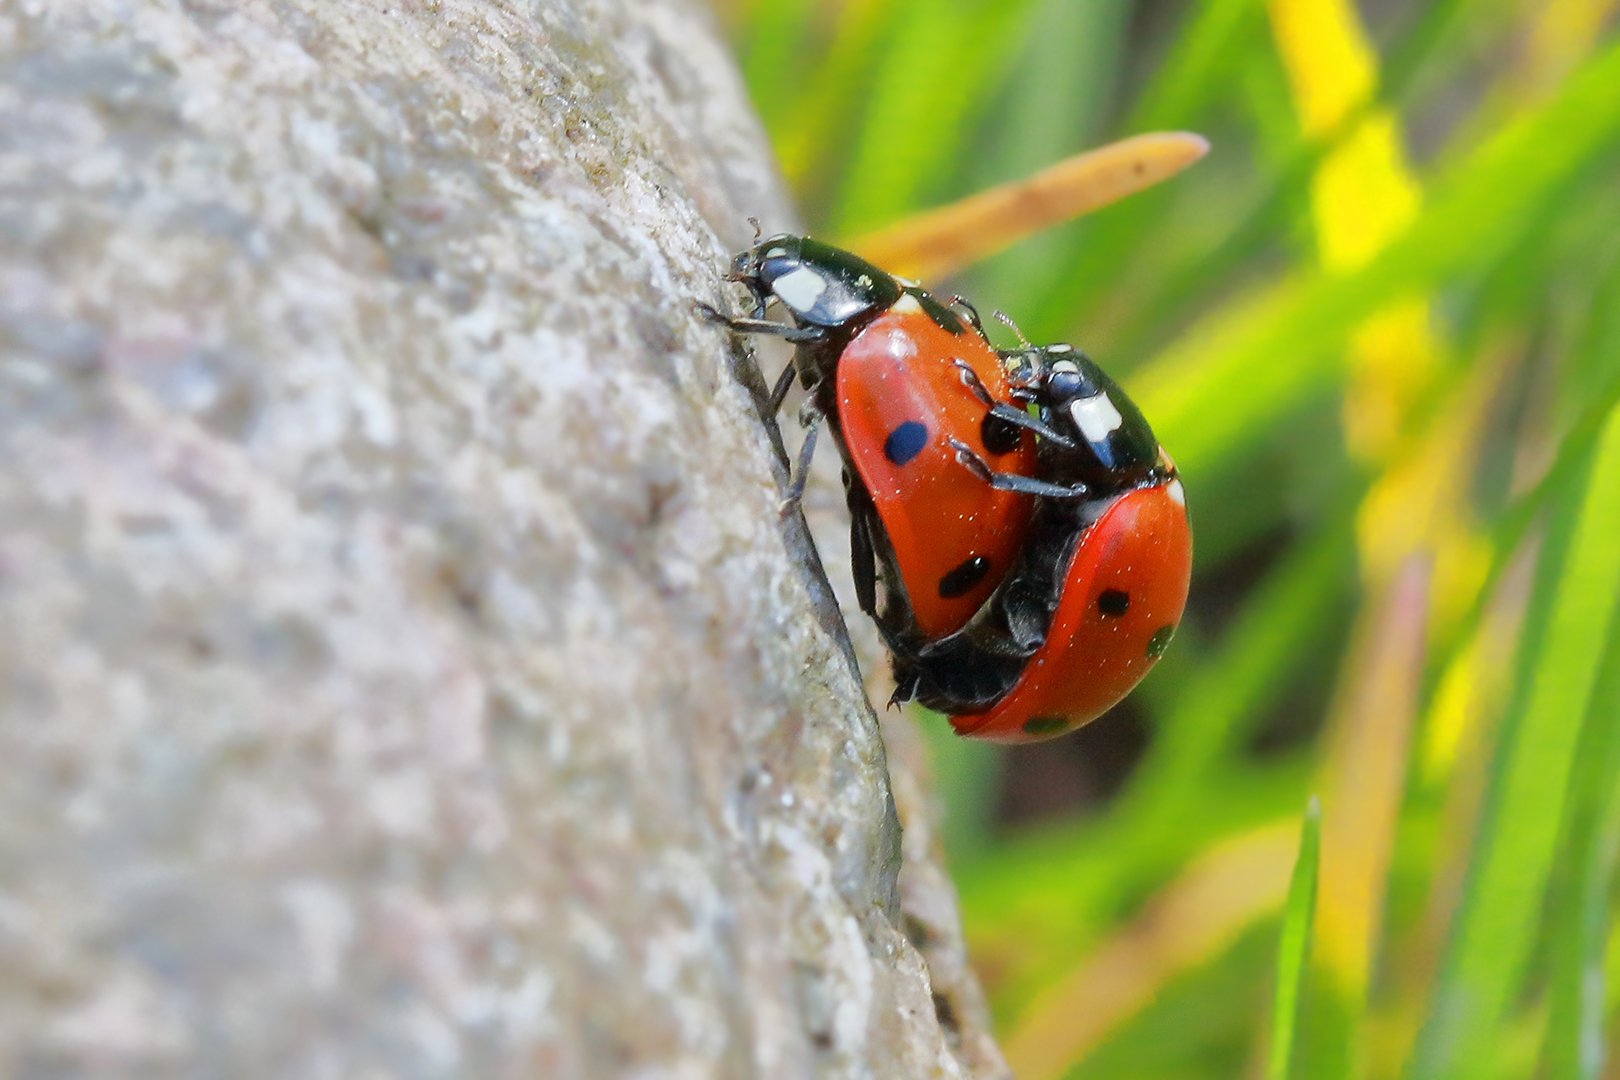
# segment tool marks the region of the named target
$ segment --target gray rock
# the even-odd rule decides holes
[[[999,1074],[931,836],[926,790],[913,773],[897,779],[908,811],[907,916],[899,911],[900,834],[878,725],[801,519],[778,522],[781,443],[757,411],[764,385],[743,346],[692,316],[690,299],[726,300],[725,257],[749,238],[748,214],[780,226],[792,220],[730,62],[703,10],[681,0],[438,0],[22,0],[0,7],[0,809],[0,1072],[11,1077],[949,1077]]]

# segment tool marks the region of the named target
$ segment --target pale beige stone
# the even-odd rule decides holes
[[[906,1078],[997,1075],[916,776],[901,776],[922,953],[900,931],[900,834],[879,730],[803,525],[777,521],[784,462],[756,408],[763,387],[743,346],[692,316],[690,301],[728,298],[721,274],[755,214],[777,227],[792,221],[761,136],[706,11],[681,1],[19,0],[0,6],[0,1028],[0,1074],[12,1077]]]

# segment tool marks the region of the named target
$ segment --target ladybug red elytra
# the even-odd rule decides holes
[[[1034,433],[1050,434],[1046,426],[1015,405],[1003,360],[984,335],[975,314],[965,319],[914,284],[899,280],[849,252],[806,238],[783,234],[768,238],[736,256],[730,277],[748,287],[755,300],[752,318],[730,318],[699,304],[705,316],[739,331],[777,335],[795,344],[795,361],[780,377],[769,400],[773,412],[781,406],[796,370],[810,397],[802,417],[808,431],[785,506],[801,496],[820,419],[830,426],[845,458],[857,595],[862,609],[877,620],[892,648],[910,649],[957,632],[980,609],[1013,564],[1023,544],[1036,494],[1074,498],[1078,493],[1039,481]],[[775,299],[792,315],[792,326],[765,320],[767,305]],[[885,586],[885,608],[877,611],[878,566]]]
[[[1057,736],[1090,722],[1124,698],[1162,655],[1176,629],[1186,600],[1191,567],[1191,538],[1179,479],[1127,492],[1106,504],[1100,517],[1083,531],[1064,572],[1059,599],[1043,644],[1028,658],[1012,688],[984,712],[954,714],[950,721],[958,734],[992,741],[1025,742]]]
[[[914,699],[949,715],[959,735],[1017,743],[1053,737],[1089,722],[1123,698],[1161,655],[1180,621],[1190,581],[1192,539],[1181,481],[1134,403],[1093,361],[1067,345],[1006,352],[1017,391],[1030,398],[1055,436],[1040,439],[1037,475],[1046,483],[1088,487],[1087,499],[1039,499],[1019,561],[980,614],[956,635],[917,648],[894,650],[898,701]],[[987,467],[960,448],[969,467],[982,474]]]

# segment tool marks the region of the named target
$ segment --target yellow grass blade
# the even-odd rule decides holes
[[[949,205],[918,214],[843,245],[885,269],[902,276],[935,280],[1007,248],[1017,241],[1055,225],[1096,210],[1174,176],[1206,155],[1210,144],[1198,134],[1173,132],[1138,135],[1064,160],[1024,180],[994,187]]]
[[[1542,95],[1555,86],[1590,52],[1594,43],[1600,40],[1605,22],[1612,16],[1617,5],[1615,0],[1547,0],[1531,28],[1523,66],[1522,80],[1532,95]]]
[[[1413,559],[1361,627],[1335,723],[1325,783],[1322,869],[1316,929],[1318,954],[1347,997],[1358,1003],[1365,991],[1372,956],[1379,940],[1385,881],[1404,785],[1408,749],[1424,662],[1429,571],[1425,562]]]
[[[1210,960],[1229,947],[1250,924],[1282,907],[1299,844],[1298,818],[1265,826],[1215,848],[1164,889],[1131,924],[1102,944],[1081,966],[1038,997],[1005,1044],[1007,1060],[1018,1080],[1055,1080],[1111,1031],[1146,1006],[1170,980]]]
[[[1273,31],[1305,136],[1315,139],[1338,138],[1312,177],[1311,200],[1320,261],[1328,271],[1354,271],[1371,260],[1417,216],[1422,195],[1407,163],[1399,121],[1388,109],[1375,108],[1346,132],[1338,129],[1377,92],[1378,60],[1354,5],[1348,0],[1267,0]],[[1351,384],[1343,405],[1349,449],[1365,460],[1382,460],[1394,449],[1410,406],[1419,398],[1437,364],[1428,300],[1414,296],[1372,316],[1354,337],[1350,356]]]

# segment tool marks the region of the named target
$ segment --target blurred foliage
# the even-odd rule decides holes
[[[967,930],[1019,1080],[1256,1076],[1408,1078],[1613,1077],[1620,971],[1613,870],[1620,841],[1620,63],[1611,0],[1435,0],[1355,5],[1348,0],[734,0],[719,7],[811,233],[834,241],[1039,168],[1087,146],[1155,128],[1197,130],[1214,143],[1208,160],[1159,188],[1031,240],[937,288],[1010,312],[1032,339],[1074,341],[1122,378],[1183,470],[1198,538],[1193,602],[1174,649],[1128,703],[1070,740],[1103,756],[1132,724],[1146,731],[1090,799],[1030,798],[1029,785],[1064,778],[1047,749],[1013,753],[953,740],[941,722],[930,722]],[[1281,935],[1303,806],[1321,795],[1320,868],[1311,927]],[[1013,821],[997,811],[1021,798],[1049,812]]]

